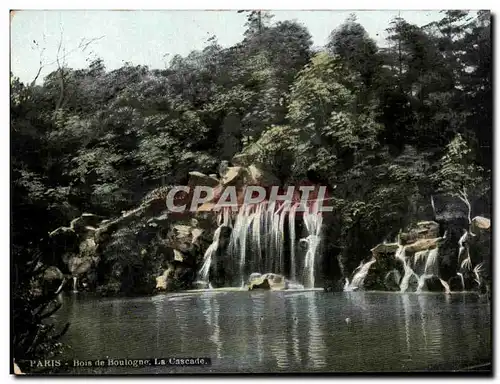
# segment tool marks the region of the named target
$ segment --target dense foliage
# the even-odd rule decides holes
[[[101,60],[94,60],[87,69],[60,68],[46,77],[42,85],[22,84],[13,74],[11,80],[12,240],[14,263],[19,270],[27,269],[27,255],[37,251],[45,252],[47,233],[85,211],[109,217],[136,206],[151,188],[185,182],[188,170],[215,173],[221,160],[229,160],[237,153],[251,151],[287,185],[312,174],[335,189],[336,218],[335,241],[347,266],[355,266],[371,247],[421,215],[421,203],[437,192],[452,193],[465,190],[473,199],[487,193],[492,165],[492,122],[491,31],[489,12],[444,11],[442,19],[427,26],[415,26],[398,17],[389,27],[388,45],[379,48],[353,16],[333,31],[325,50],[313,51],[311,37],[306,28],[296,21],[274,22],[270,13],[249,11],[243,42],[225,49],[213,37],[203,51],[174,57],[168,68],[160,71],[130,64],[108,72]],[[124,268],[135,268],[130,256],[126,258]]]

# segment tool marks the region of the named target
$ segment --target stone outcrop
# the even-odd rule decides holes
[[[439,237],[439,224],[433,221],[424,221],[416,223],[416,226],[409,231],[404,233],[400,233],[400,242],[402,245],[411,244],[419,240],[424,239],[430,239]]]
[[[189,181],[188,185],[193,187],[196,186],[203,186],[214,187],[218,185],[219,185],[219,180],[213,175],[208,175],[208,176],[200,172],[189,172]]]
[[[258,274],[252,274],[249,279],[248,285],[248,289],[251,290],[261,289],[268,290],[284,290],[288,288],[287,282],[284,276],[277,274],[271,273],[267,273],[262,275]]]

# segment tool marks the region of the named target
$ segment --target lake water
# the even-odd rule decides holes
[[[461,369],[491,361],[491,305],[474,294],[413,294],[358,292],[327,293],[322,291],[283,292],[239,292],[205,291],[167,294],[141,298],[97,298],[79,294],[65,296],[63,308],[56,315],[56,321],[68,321],[72,324],[62,341],[71,346],[63,358],[68,359],[92,360],[112,358],[133,359],[181,357],[209,357],[213,363],[209,366],[174,367],[169,366],[94,368],[72,368],[73,373],[143,374],[148,373],[260,373],[285,372],[340,372],[448,370]]]

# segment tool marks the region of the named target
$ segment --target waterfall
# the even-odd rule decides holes
[[[461,281],[462,291],[466,290],[465,289],[465,286],[464,277],[462,273],[458,272],[457,271],[457,275],[460,277]]]
[[[261,229],[263,218],[263,205],[259,204],[256,208],[252,221],[252,225],[251,229],[252,231],[251,242],[253,250],[253,270],[257,270],[260,269],[260,263],[262,258],[261,233]]]
[[[284,209],[284,205],[281,205],[276,211],[272,213],[271,228],[270,227],[272,240],[271,245],[271,249],[268,257],[272,260],[271,263],[272,267],[270,270],[278,271],[278,264],[276,261],[276,254],[279,258],[280,246],[281,242],[280,225],[279,227],[280,216],[279,212]]]
[[[239,261],[238,264],[239,276],[240,280],[244,285],[244,270],[246,259],[246,241],[249,225],[251,222],[249,215],[250,207],[243,205],[240,208],[235,221],[231,237],[230,244],[230,253],[233,260]]]
[[[357,270],[352,279],[352,282],[345,287],[344,286],[344,290],[348,291],[352,291],[356,289],[357,288],[362,288],[364,284],[364,281],[372,264],[376,262],[376,258],[372,258],[370,261],[365,264],[361,263],[356,270]]]
[[[75,276],[73,276],[73,292],[76,292],[74,293],[78,292],[77,285],[77,279],[79,279]]]
[[[408,288],[410,281],[411,277],[416,277],[417,281],[419,278],[410,266],[408,261],[407,260],[405,252],[405,246],[401,245],[400,245],[396,253],[395,257],[401,260],[402,260],[404,267],[404,275],[402,281],[401,279],[400,287],[400,291],[405,293]]]
[[[345,283],[343,289],[345,291],[349,291],[349,289],[350,285],[349,280],[348,278],[345,278]]]
[[[204,255],[202,267],[198,273],[200,280],[209,284],[209,273],[212,262],[217,251],[219,247],[220,235],[223,226],[227,226],[230,220],[229,213],[229,209],[225,209],[218,215],[217,219],[218,227],[214,233],[212,243],[206,251]]]
[[[199,272],[199,280],[206,282],[209,282],[209,272],[213,257],[217,250],[219,246],[220,234],[222,228],[221,224],[216,230],[214,234],[212,243],[207,249],[204,255],[203,264]]]
[[[307,288],[314,288],[314,269],[316,256],[321,238],[322,216],[318,211],[317,207],[317,202],[315,202],[313,206],[313,213],[310,213],[306,208],[303,219],[307,230],[308,236],[302,239],[307,245],[307,251],[305,257],[304,271],[303,276],[304,286]]]
[[[290,210],[288,222],[289,224],[290,248],[290,265],[291,263],[290,279],[295,282],[296,280],[296,272],[295,249],[295,223],[296,209],[298,208],[298,204],[294,204]]]
[[[232,225],[232,232],[228,248],[228,262],[232,264],[235,281],[243,287],[248,280],[248,273],[271,273],[283,275],[287,280],[287,287],[291,281],[294,287],[300,273],[299,268],[303,267],[302,280],[303,285],[308,288],[314,288],[314,279],[315,267],[321,239],[321,229],[323,221],[322,214],[318,211],[316,202],[312,212],[306,211],[303,218],[308,235],[299,241],[307,243],[307,248],[303,262],[297,258],[295,221],[298,203],[292,205],[286,202],[263,202],[258,204],[241,206]],[[227,217],[219,217],[217,222],[219,226],[214,234],[212,243],[206,251],[204,256],[203,265],[199,272],[199,276],[209,284],[208,278],[210,267],[219,247],[222,226],[231,225],[228,210]],[[289,236],[285,237],[287,224]]]
[[[284,275],[285,273],[284,258],[285,260],[284,247],[284,226],[286,213],[288,212],[288,206],[285,202],[282,207],[282,210],[279,217],[278,230],[279,235],[277,240],[278,256],[279,264],[278,273]]]
[[[428,253],[424,271],[424,274],[429,274],[438,276],[439,274],[439,270],[437,260],[438,262],[438,248],[433,248],[435,249],[431,249]]]
[[[465,245],[467,238],[467,231],[465,231],[463,235],[460,238],[458,242],[459,247],[458,260],[459,264],[462,255],[466,248],[465,249]]]

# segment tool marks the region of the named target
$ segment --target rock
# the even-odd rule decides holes
[[[228,167],[227,171],[226,172],[222,177],[221,185],[225,186],[238,184],[236,183],[241,180],[241,177],[244,171],[244,167]]]
[[[173,250],[174,254],[174,260],[182,262],[184,261],[184,257],[182,253],[179,251],[175,249]]]
[[[425,278],[424,281],[423,285],[420,289],[423,291],[434,292],[442,292],[446,291],[446,289],[443,285],[440,279],[436,276],[430,276],[432,277]]]
[[[402,277],[400,273],[397,269],[393,269],[386,274],[384,281],[385,286],[386,290],[391,291],[397,291],[401,288],[400,287],[399,285]]]
[[[266,279],[268,280],[272,290],[282,290],[286,288],[286,281],[284,277],[284,276],[277,274],[271,273],[267,273],[261,276],[262,279]]]
[[[436,248],[439,245],[442,238],[436,238],[432,239],[422,239],[418,240],[411,244],[405,247],[405,251],[408,253],[414,253],[427,250]]]
[[[62,281],[64,277],[63,273],[56,267],[54,266],[49,266],[45,271],[43,277],[45,281]]]
[[[479,216],[475,216],[471,221],[472,231],[474,233],[480,230],[489,230],[491,225],[490,219],[483,217]]]
[[[249,290],[259,289],[274,290],[284,290],[287,286],[285,278],[281,275],[272,273],[267,273],[250,280],[249,285]],[[256,276],[259,274],[251,274]]]
[[[96,214],[87,213],[83,213],[80,217],[76,218],[71,221],[70,226],[73,230],[78,231],[86,228],[87,227],[97,227],[100,223],[102,219],[102,216],[94,215]]]
[[[199,228],[194,228],[190,225],[181,224],[177,224],[172,226],[167,236],[167,246],[180,251],[184,253],[188,253],[193,250],[193,246],[200,245],[200,241],[202,237],[203,230]]]
[[[457,275],[452,277],[448,280],[448,284],[452,292],[461,292],[464,288],[462,285],[462,281],[460,276]]]
[[[167,281],[168,277],[171,272],[171,270],[166,270],[164,273],[156,278],[156,289],[160,291],[164,291],[167,290]]]
[[[197,227],[193,227],[191,233],[191,243],[194,244],[198,244],[201,239],[201,235],[202,236],[204,232],[203,229]]]
[[[246,185],[256,185],[264,187],[279,186],[281,183],[279,179],[273,174],[269,171],[264,169],[264,167],[260,165],[258,166],[253,164],[247,167],[247,175]]]
[[[217,179],[217,174],[209,174],[209,177]]]
[[[208,176],[200,172],[193,171],[195,172],[189,172],[189,180],[188,185],[192,187],[197,186],[203,186],[214,187],[218,185],[219,185],[219,181],[216,177]]]
[[[195,281],[193,284],[193,289],[208,289],[209,287],[209,286],[208,282],[203,281],[199,280],[200,281]]]
[[[248,284],[253,281],[257,279],[261,278],[262,274],[260,273],[252,273],[248,279]]]
[[[271,286],[268,279],[260,277],[261,278],[259,278],[255,280],[250,283],[249,288],[250,291],[258,289],[270,290],[271,288]]]
[[[416,224],[416,227],[405,233],[404,232],[400,234],[400,240],[401,244],[405,245],[413,243],[421,239],[428,239],[437,238],[439,235],[439,224],[433,221],[421,221]]]
[[[399,249],[399,244],[397,243],[382,243],[371,249],[372,254],[376,257],[377,256],[381,254],[395,254],[398,249]]]

